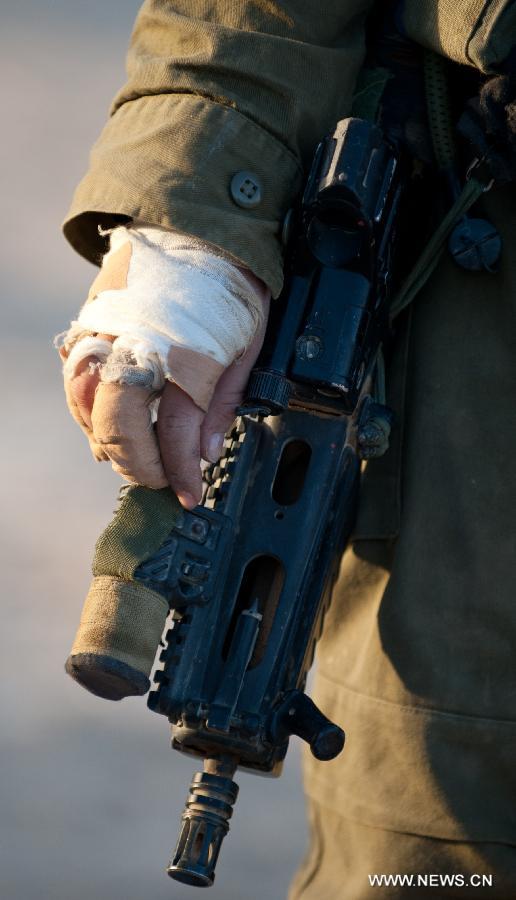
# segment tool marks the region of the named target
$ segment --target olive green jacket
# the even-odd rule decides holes
[[[110,119],[92,151],[90,168],[78,188],[63,230],[77,252],[96,262],[105,248],[97,229],[120,216],[139,219],[194,234],[220,246],[246,265],[278,294],[282,284],[281,224],[299,189],[317,141],[348,113],[356,79],[364,54],[364,20],[374,0],[287,0],[205,1],[199,0],[146,0],[138,14],[128,58],[128,81],[113,102]],[[405,0],[400,13],[400,24],[410,38],[453,59],[488,72],[507,56],[516,28],[516,3],[507,0]],[[261,202],[254,208],[241,208],[233,201],[229,188],[234,174],[241,171],[253,173],[261,183]]]

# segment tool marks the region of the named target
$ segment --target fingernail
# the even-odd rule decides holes
[[[213,463],[217,462],[221,457],[223,450],[224,434],[216,433],[211,435],[208,442],[207,453],[208,460]]]
[[[187,493],[176,493],[179,501],[183,507],[189,510],[196,506],[197,502],[191,494]]]

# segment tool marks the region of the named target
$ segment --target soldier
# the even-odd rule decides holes
[[[478,895],[470,875],[494,876],[486,897],[516,897],[516,817],[514,813],[516,735],[514,646],[516,641],[514,513],[516,502],[514,389],[516,385],[516,263],[512,250],[516,219],[514,185],[488,192],[483,206],[504,240],[498,273],[464,271],[446,254],[400,326],[390,372],[391,399],[399,414],[398,441],[376,470],[366,473],[353,545],[344,558],[340,580],[319,649],[315,699],[327,715],[345,726],[350,739],[344,755],[323,766],[307,757],[305,771],[312,835],[310,852],[292,887],[291,900],[361,900],[380,895],[369,876],[380,873],[460,873],[467,887],[438,887],[438,897]],[[349,110],[365,51],[365,19],[374,4],[368,0],[329,0],[322,8],[307,1],[250,0],[245,3],[146,0],[137,19],[129,56],[129,80],[114,102],[112,115],[92,152],[90,169],[77,190],[64,232],[78,253],[102,265],[84,309],[64,339],[65,383],[71,411],[87,433],[96,459],[109,459],[126,478],[156,487],[169,483],[187,509],[200,500],[200,456],[215,460],[261,342],[268,308],[282,287],[281,223],[301,188],[316,144]],[[485,77],[510,74],[516,40],[516,3],[507,0],[450,2],[406,0],[397,11],[398,26],[409,39],[454,61],[456,73],[475,69]],[[511,128],[516,119],[509,94],[497,103]],[[150,409],[159,394],[158,447],[151,424]],[[410,886],[385,888],[386,897],[412,896]]]

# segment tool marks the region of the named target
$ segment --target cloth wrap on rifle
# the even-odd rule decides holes
[[[165,540],[183,512],[178,500],[169,488],[154,490],[140,486],[126,488],[115,516],[97,541],[93,563],[93,579],[85,601],[79,626],[71,652],[65,666],[67,673],[92,693],[106,699],[119,700],[126,696],[145,694],[150,686],[149,676],[169,610],[168,604],[162,596],[135,579],[134,574],[139,565],[152,557]]]

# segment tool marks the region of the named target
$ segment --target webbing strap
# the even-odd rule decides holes
[[[447,240],[454,227],[476,202],[485,191],[489,190],[493,182],[487,184],[475,177],[474,172],[482,161],[476,160],[470,168],[464,187],[428,242],[415,264],[391,302],[390,313],[391,321],[409,305],[426,283],[441,258]],[[441,56],[431,51],[424,51],[424,69],[425,91],[430,129],[436,164],[439,170],[443,173],[455,167],[455,155],[454,136],[450,107],[447,72],[448,62]]]
[[[425,284],[437,265],[444,249],[447,239],[454,227],[480,197],[490,187],[473,176],[467,180],[461,193],[430,239],[413,268],[392,300],[390,310],[391,321],[409,305]]]
[[[381,101],[387,82],[393,77],[391,72],[387,69],[383,67],[376,67],[374,68],[364,67],[359,74],[352,102],[351,113],[352,116],[368,120],[372,122],[376,122]]]

